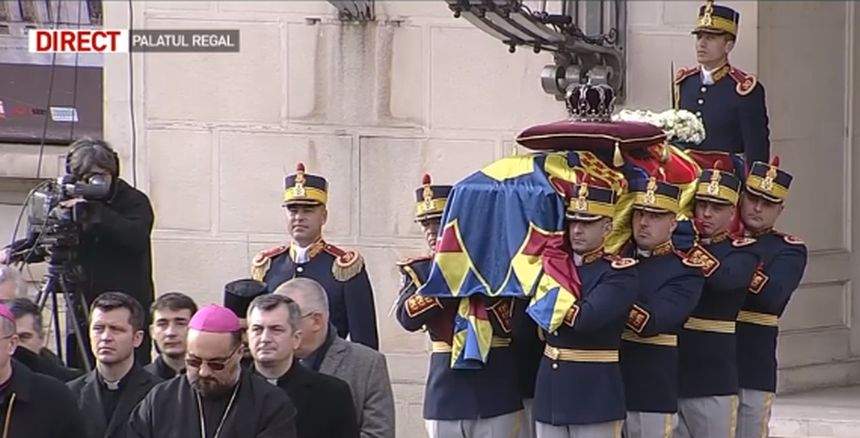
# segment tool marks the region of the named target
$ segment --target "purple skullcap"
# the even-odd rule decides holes
[[[215,333],[231,333],[241,330],[239,319],[232,311],[224,307],[218,305],[212,304],[199,309],[190,320],[189,327],[196,330]]]
[[[15,318],[13,314],[9,308],[4,304],[0,304],[0,317],[5,318],[12,322],[13,323],[15,323]]]

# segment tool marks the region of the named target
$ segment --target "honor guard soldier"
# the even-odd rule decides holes
[[[604,254],[604,240],[612,230],[612,221],[615,210],[615,192],[609,189],[590,186],[584,183],[575,187],[567,209],[569,243],[582,287],[579,300],[568,309],[563,323],[557,330],[545,334],[546,344],[537,377],[534,407],[535,427],[538,438],[593,438],[620,437],[623,420],[626,416],[623,382],[618,362],[621,337],[631,305],[636,297],[638,282],[636,260]]]
[[[696,36],[696,51],[698,66],[679,70],[675,76],[675,107],[692,112],[701,118],[705,128],[706,138],[700,145],[691,145],[690,155],[704,168],[713,168],[716,162],[720,170],[737,171],[730,154],[744,154],[747,165],[755,161],[767,161],[769,157],[769,133],[764,88],[753,75],[744,72],[728,63],[728,55],[735,45],[738,29],[739,13],[733,9],[708,2],[700,7],[697,24],[692,33]]]
[[[636,180],[630,186],[634,194],[632,223],[633,241],[623,252],[639,260],[637,267],[639,279],[637,298],[628,316],[627,328],[622,335],[620,361],[625,389],[627,412],[623,435],[627,438],[646,438],[670,435],[677,420],[678,374],[677,333],[697,303],[704,283],[700,263],[675,249],[670,238],[677,225],[676,216],[679,210],[680,189],[674,185],[657,181],[652,177],[646,181]]]
[[[731,238],[729,228],[735,214],[742,183],[733,173],[710,169],[703,172],[700,176],[695,197],[694,220],[700,239],[687,254],[701,264],[705,282],[701,298],[679,334],[679,424],[674,437],[733,437],[735,433],[738,385],[735,328],[737,315],[746,297],[748,287],[758,262],[758,256],[750,247],[756,243],[754,238]]]
[[[289,245],[284,245],[265,250],[255,256],[252,266],[252,278],[265,282],[271,292],[287,280],[298,277],[308,277],[320,283],[328,295],[331,322],[335,327],[339,336],[378,349],[378,339],[373,291],[361,256],[357,251],[341,249],[324,241],[322,237],[322,227],[327,218],[328,183],[323,177],[305,173],[305,165],[299,163],[295,174],[286,176],[283,204],[286,211],[287,225],[292,241]]]
[[[778,158],[772,164],[754,163],[748,176],[740,204],[741,218],[748,234],[757,239],[756,249],[761,260],[749,286],[749,293],[738,315],[737,337],[739,382],[739,409],[737,438],[767,437],[767,427],[776,386],[778,319],[782,315],[791,296],[801,281],[807,261],[807,249],[803,241],[793,236],[776,231],[772,228],[782,211],[792,178],[788,173],[778,168]]]
[[[403,276],[403,282],[396,308],[398,322],[408,331],[427,330],[432,342],[432,350],[425,393],[423,413],[429,438],[503,436],[515,436],[522,407],[517,385],[512,383],[516,375],[515,357],[510,347],[513,305],[513,299],[488,300],[486,309],[494,334],[487,362],[482,369],[453,369],[450,364],[455,320],[459,304],[459,298],[449,299],[423,296],[416,293],[429,276],[441,217],[451,186],[431,185],[430,177],[425,175],[422,186],[415,191],[417,200],[415,220],[420,223],[431,254],[399,262],[398,266]]]

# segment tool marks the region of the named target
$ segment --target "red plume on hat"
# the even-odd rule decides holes
[[[775,167],[779,167],[780,161],[780,159],[778,155],[774,155],[774,156],[771,161],[771,166]]]
[[[422,185],[430,185],[431,183],[431,177],[429,173],[425,173],[423,176],[422,181]]]
[[[305,166],[303,162],[298,162],[296,167],[296,171],[302,173],[303,173],[307,170],[305,170]]]

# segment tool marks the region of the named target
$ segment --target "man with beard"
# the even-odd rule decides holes
[[[185,371],[185,356],[187,348],[187,341],[188,325],[192,316],[197,310],[197,305],[191,298],[184,294],[176,292],[171,292],[159,296],[153,304],[151,310],[152,325],[150,327],[150,332],[160,353],[153,362],[145,366],[145,370],[165,380],[170,379]]]
[[[734,174],[714,169],[702,171],[695,196],[694,220],[700,239],[688,254],[703,264],[702,272],[705,277],[705,283],[700,300],[678,335],[679,369],[679,420],[676,437],[733,436],[735,430],[738,393],[735,320],[746,296],[758,259],[753,249],[755,239],[747,238],[732,239],[728,230],[735,214],[741,183]]]
[[[246,370],[242,369],[239,362],[242,356],[241,329],[238,318],[228,309],[214,304],[199,310],[192,318],[189,325],[186,374],[156,386],[136,408],[129,421],[130,436],[144,438],[184,438],[191,437],[214,438],[296,438],[295,408],[284,392]]]
[[[773,227],[784,208],[792,176],[778,167],[778,162],[775,158],[771,164],[760,162],[754,163],[746,181],[746,189],[741,198],[741,218],[749,236],[757,239],[756,249],[761,258],[759,267],[753,277],[747,297],[738,315],[737,337],[739,384],[738,438],[766,436],[771,407],[775,396],[777,369],[776,347],[779,330],[778,320],[801,281],[807,261],[807,249],[803,241],[794,236],[776,231]]]
[[[297,433],[299,438],[357,438],[359,434],[349,385],[340,379],[313,371],[300,364],[294,354],[301,340],[298,324],[301,317],[300,307],[291,299],[278,294],[268,294],[254,299],[248,311],[248,339],[254,361],[255,372],[286,392],[297,408]]]
[[[148,373],[135,363],[134,350],[142,342],[145,317],[143,309],[135,299],[125,294],[116,292],[107,292],[94,299],[90,312],[89,337],[97,365],[93,371],[66,384],[75,395],[87,429],[86,438],[120,438],[126,436],[126,423],[132,410],[161,379]]]
[[[678,373],[677,333],[698,302],[704,282],[700,264],[675,250],[671,239],[679,210],[680,188],[674,185],[658,181],[653,176],[646,181],[633,181],[631,191],[634,195],[632,224],[633,242],[624,249],[624,254],[639,260],[637,268],[640,281],[636,300],[628,316],[627,329],[623,332],[620,353],[620,362],[625,390],[627,413],[623,435],[628,438],[648,438],[670,434],[677,421]]]

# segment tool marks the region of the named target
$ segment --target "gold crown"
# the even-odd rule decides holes
[[[304,187],[305,179],[305,168],[303,163],[299,163],[297,167],[297,172],[294,185],[295,195],[298,197],[304,197],[306,194]]]

